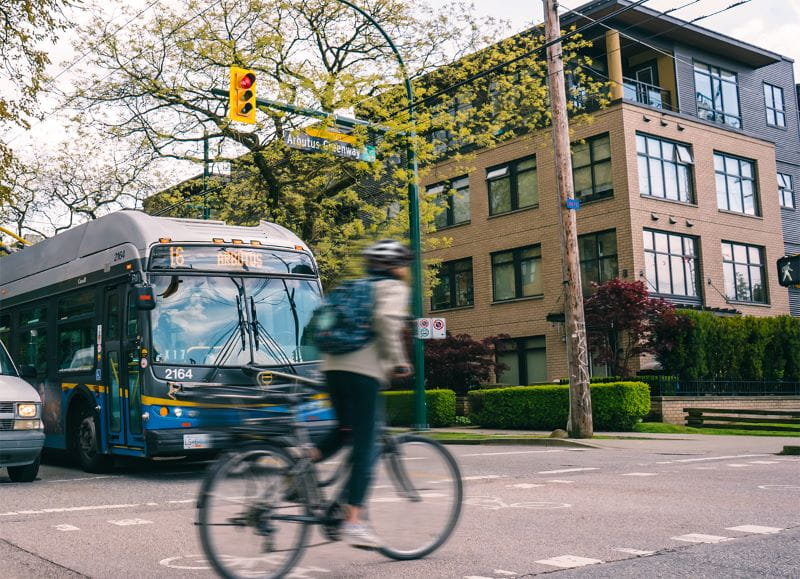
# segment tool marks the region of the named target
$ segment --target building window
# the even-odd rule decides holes
[[[689,303],[700,303],[699,278],[697,238],[651,230],[644,230],[644,247],[646,271],[646,280],[652,292],[668,297],[679,297],[683,301]]]
[[[640,194],[649,196],[690,203],[694,203],[692,164],[693,160],[690,148],[686,145],[642,134],[637,134],[637,146]]]
[[[489,168],[485,171],[489,196],[489,215],[496,215],[523,208],[538,206],[539,198],[536,161],[535,157],[528,157],[503,165]]]
[[[726,296],[731,300],[737,301],[759,303],[767,303],[767,296],[765,284],[765,277],[763,253],[763,248],[757,246],[727,242],[722,242],[723,267]]]
[[[777,86],[765,83],[764,88],[767,124],[774,126],[786,127],[785,116],[785,110],[783,94],[783,89]]]
[[[791,175],[783,173],[778,173],[777,175],[780,203],[781,207],[793,209],[795,208],[793,189],[793,180]]]
[[[613,189],[611,165],[611,158],[610,139],[608,133],[587,139],[583,142],[572,144],[572,152],[573,174],[575,197],[584,202],[610,197],[613,195]]]
[[[592,282],[599,284],[618,277],[617,247],[615,230],[600,232],[578,236],[582,287],[584,295],[589,295],[592,291]]]
[[[497,383],[513,385],[524,385],[542,383],[547,382],[546,351],[546,343],[544,335],[537,337],[517,338],[509,340],[505,340],[498,344],[497,361],[507,368],[497,373]]]
[[[472,258],[441,263],[437,276],[439,282],[433,289],[431,304],[431,310],[439,310],[473,305],[473,277]]]
[[[443,209],[434,217],[434,222],[437,229],[470,222],[470,197],[469,180],[467,176],[457,178],[432,185],[425,189],[427,193],[435,196],[434,202]]]
[[[735,73],[716,67],[700,63],[695,63],[694,70],[696,97],[699,118],[722,124],[729,125],[736,128],[741,128],[741,117],[739,109],[737,77]]]
[[[759,215],[755,176],[755,165],[754,161],[715,152],[714,159],[718,205],[719,209],[751,215]]]
[[[525,297],[542,295],[541,249],[540,245],[535,245],[492,254],[493,296],[494,301],[500,301]]]

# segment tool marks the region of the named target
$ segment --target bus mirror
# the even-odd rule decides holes
[[[132,296],[136,303],[136,307],[140,310],[151,310],[155,308],[155,294],[152,286],[148,285],[144,285],[140,286],[135,286],[133,289]]]

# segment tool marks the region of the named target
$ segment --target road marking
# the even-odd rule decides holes
[[[491,577],[481,576],[464,576],[464,579],[495,579]]]
[[[77,527],[72,525],[66,524],[61,524],[59,525],[54,525],[54,528],[59,531],[69,532],[70,531],[76,531],[81,530]]]
[[[198,499],[187,499],[183,500],[172,500],[166,502],[169,504],[181,504],[192,503],[196,501]],[[374,487],[372,488],[376,488],[378,487]]]
[[[153,521],[135,518],[135,519],[110,520],[108,522],[115,525],[120,526],[128,526],[148,524],[153,524]]]
[[[778,533],[785,529],[781,528],[770,527],[754,525],[741,525],[741,526],[726,528],[726,530],[738,531],[742,532],[758,534],[771,534]]]
[[[687,463],[719,460],[723,460],[743,458],[754,458],[768,456],[768,454],[748,454],[744,455],[735,455],[712,457],[708,457],[684,459],[678,459],[670,461],[659,461],[655,463],[657,464]]]
[[[44,482],[51,483],[70,482],[92,480],[114,478],[118,478],[117,476],[113,477],[108,475],[105,476],[83,477],[64,479],[58,479],[43,481]]]
[[[768,460],[766,461],[749,461],[751,465],[752,464],[766,465],[771,464],[777,464],[778,462],[779,461]]]
[[[499,569],[496,569],[492,572],[496,575],[502,575],[515,576],[518,574],[516,573],[507,571]]]
[[[483,475],[479,476],[474,476],[462,477],[462,480],[466,481],[471,480],[497,479],[498,478],[507,478],[507,475]],[[450,482],[449,481],[441,481],[444,482]],[[438,481],[431,481],[434,482],[440,482]]]
[[[584,467],[582,468],[574,468],[553,470],[543,471],[538,471],[538,474],[556,474],[574,472],[588,471],[599,470],[599,467]]]
[[[672,537],[670,538],[673,540],[696,543],[718,543],[733,540],[732,538],[720,536],[693,533],[680,536]]]
[[[640,472],[634,472],[630,473],[626,473],[621,476],[637,476],[641,477],[656,476],[658,475],[658,473]]]
[[[546,485],[541,484],[527,483],[518,483],[520,484],[506,485],[506,488],[514,488],[527,489],[545,486]]]
[[[563,452],[563,450],[524,450],[520,451],[494,452],[473,453],[467,454],[462,454],[458,456],[464,457],[485,456],[515,455],[522,454],[556,453]]]
[[[715,466],[703,466],[699,467],[695,467],[696,470],[717,470],[719,469]]]
[[[103,505],[72,507],[50,508],[36,510],[27,510],[13,511],[4,513],[0,513],[0,516],[8,516],[23,515],[40,514],[53,513],[74,512],[109,509],[114,509],[133,508],[143,506],[140,504],[118,504],[114,505]]]
[[[800,489],[800,486],[796,485],[771,485],[759,485],[758,488],[765,490],[791,490]]]
[[[581,557],[570,555],[565,555],[548,559],[535,561],[536,563],[563,568],[571,568],[580,567],[593,564],[603,563],[602,560]]]
[[[640,556],[644,556],[651,555],[655,553],[655,551],[648,551],[629,548],[613,548],[612,550],[629,554]]]
[[[732,463],[727,465],[728,467],[739,468],[744,467],[748,467],[751,465],[747,464],[736,463]]]
[[[490,510],[497,510],[509,508],[536,509],[536,510],[570,508],[572,504],[544,501],[529,501],[513,503],[506,503],[500,497],[478,496],[472,496],[465,499],[463,504],[479,507]]]
[[[552,479],[550,480],[545,481],[549,483],[566,484],[574,484],[575,481],[567,480]]]

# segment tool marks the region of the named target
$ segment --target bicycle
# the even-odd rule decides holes
[[[325,477],[304,450],[310,443],[309,428],[297,420],[299,405],[310,400],[321,390],[319,382],[290,374],[272,372],[273,376],[289,379],[291,383],[258,395],[263,402],[286,405],[288,413],[247,420],[233,432],[240,447],[221,456],[209,469],[203,481],[197,505],[200,537],[205,556],[219,575],[226,578],[251,577],[281,578],[297,564],[306,548],[339,540],[338,531],[344,520],[342,504],[343,487],[327,498],[325,490],[346,479],[347,461],[340,459],[332,474]],[[463,486],[459,467],[453,456],[440,443],[414,433],[392,434],[384,429],[379,435],[372,493],[366,504],[366,516],[384,545],[376,551],[397,561],[424,558],[445,543],[458,523],[463,499]],[[325,541],[313,545],[307,544],[311,528],[318,525]]]

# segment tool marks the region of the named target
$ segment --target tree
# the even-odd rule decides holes
[[[490,379],[498,372],[506,369],[505,365],[497,362],[495,354],[498,341],[508,339],[508,335],[498,335],[478,341],[473,339],[467,334],[451,335],[448,331],[446,339],[426,340],[425,345],[425,377],[428,387],[453,389],[459,395],[464,395],[472,388]]]
[[[654,352],[654,346],[650,338],[654,324],[665,316],[674,316],[674,308],[672,304],[660,298],[651,298],[643,282],[626,282],[619,279],[613,279],[599,285],[593,284],[594,292],[585,299],[585,316],[589,346],[593,354],[593,360],[600,364],[607,364],[612,375],[626,377],[630,376],[633,361],[643,354]]]
[[[210,139],[213,162],[232,164],[231,178],[206,197],[217,217],[249,225],[264,217],[287,226],[312,245],[327,283],[347,269],[349,256],[364,236],[403,232],[408,221],[405,206],[409,178],[401,154],[410,135],[408,109],[396,59],[377,29],[350,8],[333,0],[264,0],[207,2],[179,0],[111,35],[102,21],[85,26],[79,43],[96,47],[86,66],[101,73],[88,72],[77,93],[69,97],[84,124],[104,128],[110,135],[136,138],[140,146],[163,158],[200,163],[204,137]],[[532,33],[492,45],[503,29],[495,23],[477,23],[466,6],[450,6],[435,12],[428,7],[399,0],[367,0],[360,5],[390,34],[405,59],[419,106],[417,124],[419,160],[423,168],[449,147],[455,161],[467,159],[457,151],[463,146],[484,147],[548,122],[544,60],[533,50],[543,44],[540,36]],[[255,127],[234,124],[225,117],[226,98],[212,95],[210,89],[227,87],[229,65],[243,66],[256,72],[258,97],[329,112],[348,108],[388,129],[378,139],[363,129],[354,131],[360,145],[375,139],[379,160],[374,163],[344,161],[328,153],[311,154],[290,149],[283,142],[284,133],[308,125],[309,118],[272,109],[261,109]],[[576,55],[584,41],[573,39],[564,44],[576,75],[592,88],[600,90],[582,71],[588,59]],[[185,191],[175,189],[148,204],[153,212],[183,201]],[[493,74],[444,92],[476,73],[508,61],[514,62]],[[422,201],[425,224],[431,221],[436,209]],[[185,214],[186,209],[179,206],[172,214]]]
[[[71,26],[64,17],[64,9],[80,4],[82,0],[0,0],[0,17],[4,25],[0,38],[0,61],[2,65],[0,75],[4,88],[0,93],[0,126],[4,135],[9,135],[10,126],[15,126],[25,129],[30,127],[30,118],[37,115],[37,97],[43,89],[46,65],[50,62],[48,54],[42,47],[44,42],[56,40],[59,32]],[[12,184],[15,180],[15,157],[6,136],[0,139],[0,205],[9,202],[12,194]]]

